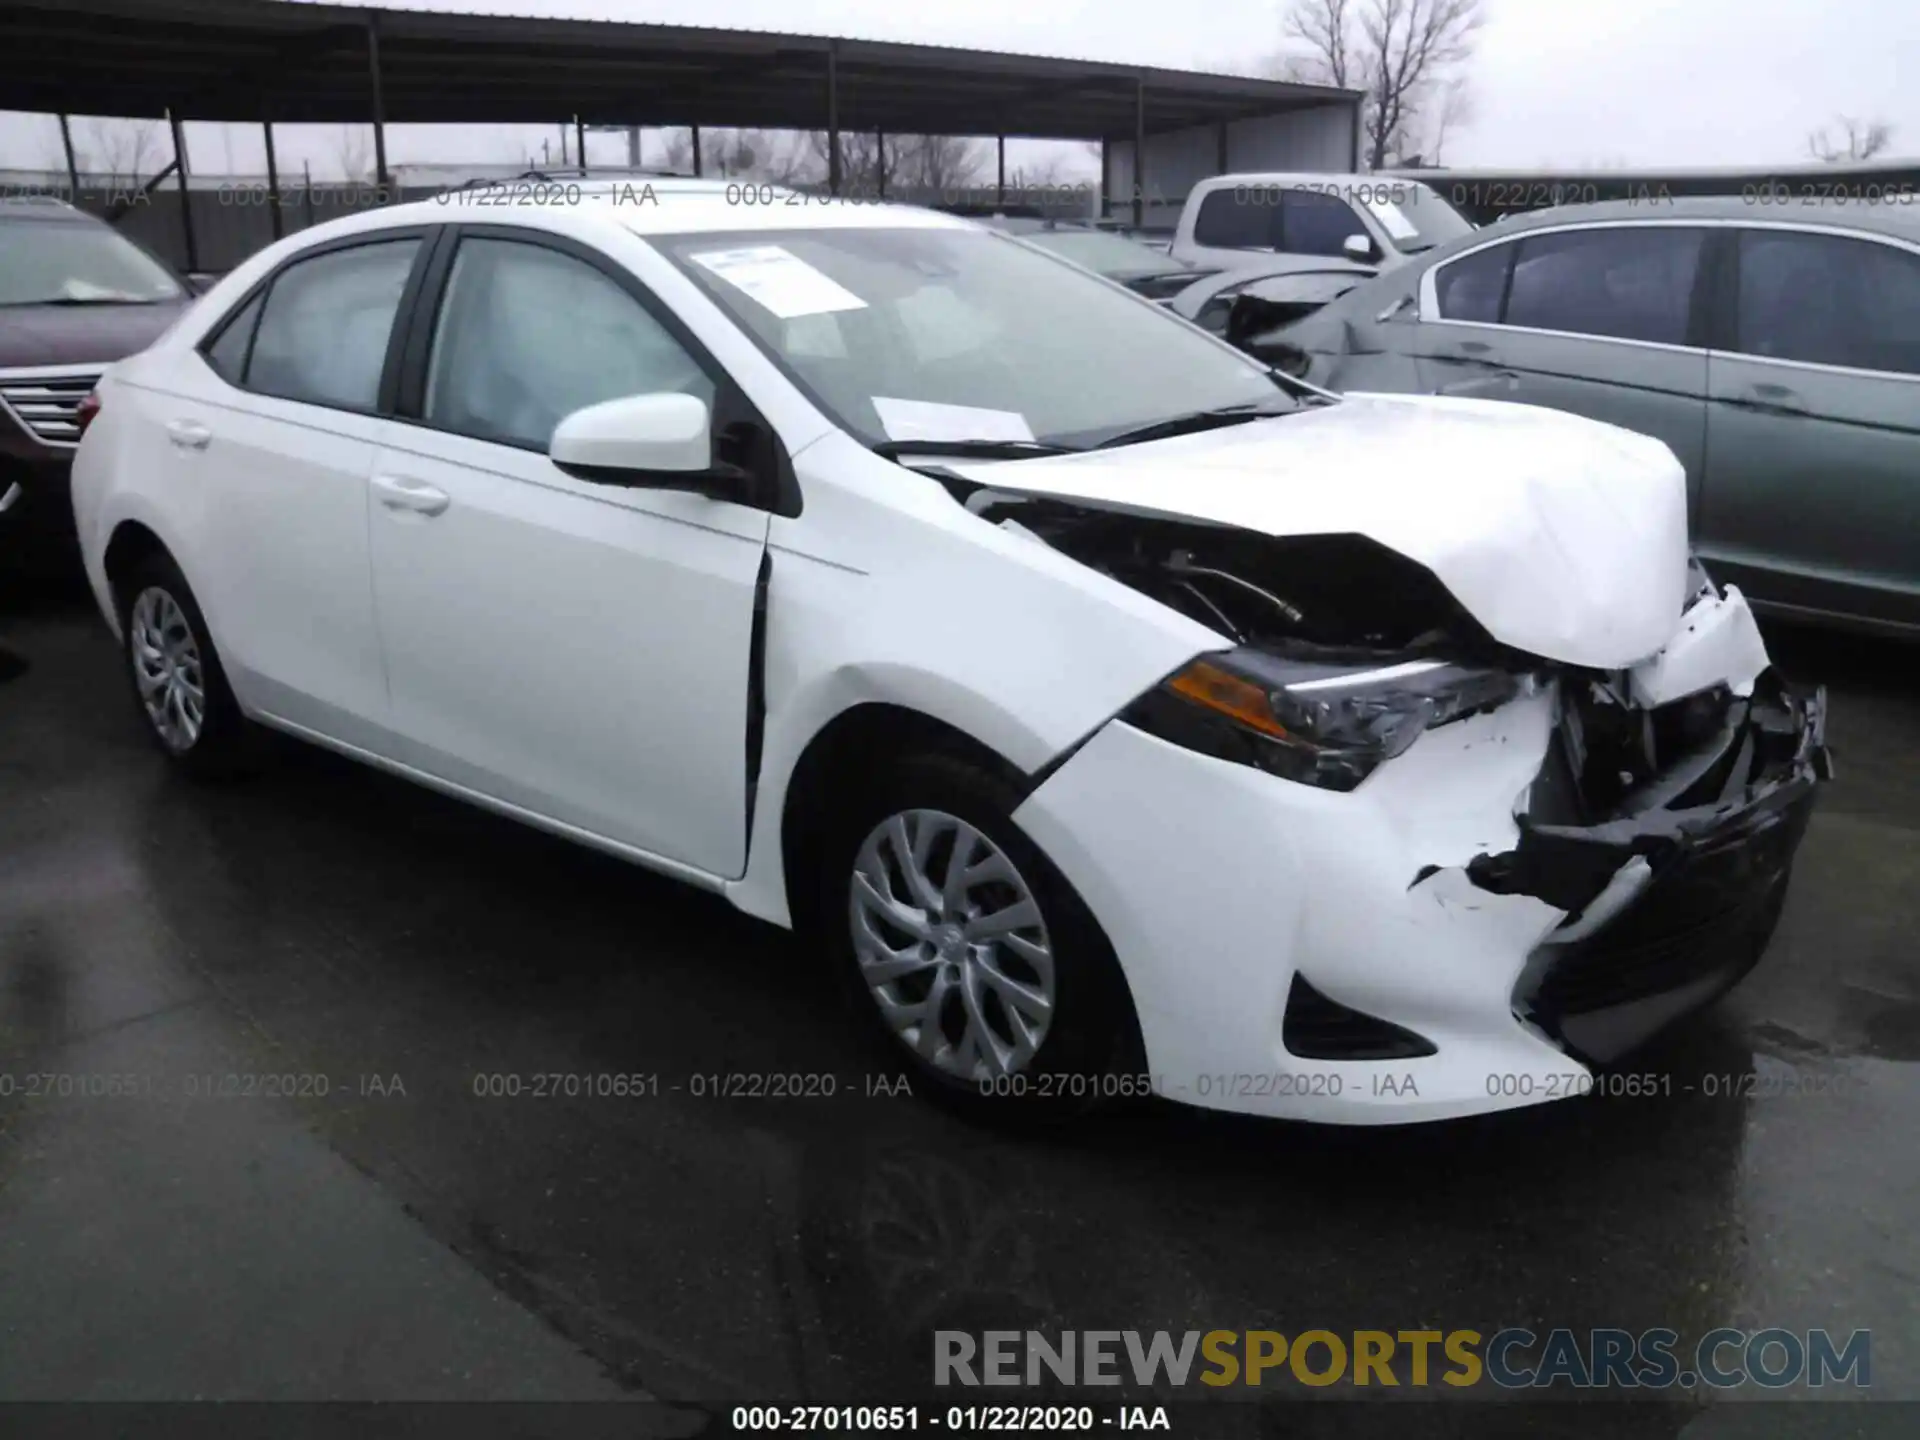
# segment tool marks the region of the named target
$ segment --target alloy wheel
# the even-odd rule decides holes
[[[205,679],[198,645],[184,611],[171,594],[159,586],[149,586],[138,594],[129,615],[129,651],[139,696],[151,724],[165,746],[178,755],[191,749],[200,736],[206,709]]]
[[[978,1082],[1025,1071],[1046,1038],[1056,1004],[1054,956],[1039,903],[1011,859],[973,824],[940,810],[914,809],[893,814],[872,828],[855,856],[849,907],[854,953],[863,979],[892,1031],[929,1066],[962,1081]]]

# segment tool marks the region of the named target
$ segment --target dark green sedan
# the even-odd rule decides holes
[[[1687,469],[1693,541],[1718,579],[1738,584],[1759,610],[1920,636],[1920,195],[1906,193],[1867,203],[1750,202],[1737,197],[1611,203],[1534,212],[1481,229],[1362,285],[1281,333],[1309,353],[1308,378],[1335,390],[1444,394],[1543,405],[1617,424],[1664,440]]]

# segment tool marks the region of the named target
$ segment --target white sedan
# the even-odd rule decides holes
[[[280,241],[225,278],[162,339],[102,380],[75,466],[73,498],[88,574],[155,740],[183,771],[232,770],[266,725],[722,894],[744,911],[813,936],[920,1087],[974,1109],[1059,1112],[1142,1091],[1216,1108],[1362,1124],[1473,1114],[1587,1091],[1598,1066],[1735,983],[1767,943],[1825,757],[1821,698],[1780,684],[1738,591],[1719,592],[1689,560],[1682,471],[1660,443],[1569,416],[1487,402],[1319,395],[1103,279],[962,220],[913,209],[798,202],[711,183],[631,182],[512,198],[482,190],[351,217]]]

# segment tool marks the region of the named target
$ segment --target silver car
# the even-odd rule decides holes
[[[1759,609],[1893,633],[1920,634],[1920,197],[1907,192],[1876,203],[1762,204],[1737,197],[1614,203],[1533,212],[1471,234],[1361,285],[1283,332],[1307,353],[1307,377],[1332,389],[1480,396],[1557,408],[1621,425],[1664,440],[1686,468],[1694,543],[1720,579],[1738,584]]]

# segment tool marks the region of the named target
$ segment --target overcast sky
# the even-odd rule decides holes
[[[1536,167],[1788,164],[1807,161],[1806,134],[1842,114],[1887,120],[1896,128],[1889,156],[1920,153],[1920,0],[1486,0],[1488,19],[1469,73],[1476,103],[1475,120],[1448,142],[1452,165]],[[785,0],[514,0],[509,4],[416,0],[415,8],[481,10],[789,30],[879,39],[915,40],[1199,69],[1255,71],[1278,50],[1283,0],[815,0],[808,6]],[[537,148],[549,133],[528,127],[481,127],[461,135],[440,127],[393,127],[388,150],[393,163],[518,157]],[[192,127],[193,167],[205,173],[262,169],[257,130]],[[51,121],[0,116],[0,165],[47,166],[60,151]],[[317,176],[335,169],[336,134],[287,134],[281,154],[289,169],[309,159]],[[623,159],[623,142],[613,135],[592,141],[591,159]],[[1899,84],[1903,57],[1910,83]]]

